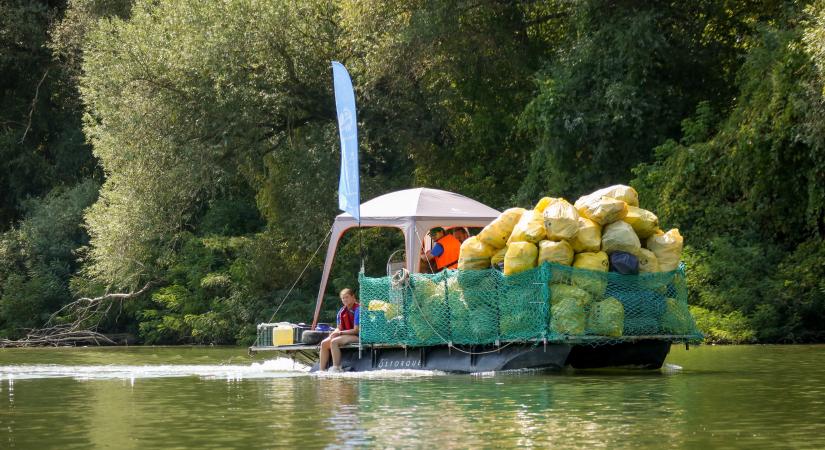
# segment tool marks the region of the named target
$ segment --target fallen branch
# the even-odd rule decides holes
[[[92,330],[72,330],[70,325],[63,325],[33,330],[32,330],[23,338],[19,340],[0,339],[0,348],[21,348],[25,347],[62,346],[72,346],[84,344],[92,344],[96,345],[107,344],[114,344],[114,342],[104,335]]]
[[[110,310],[113,304],[141,296],[160,283],[156,281],[150,281],[142,288],[136,292],[107,294],[93,298],[80,298],[64,306],[52,314],[46,322],[43,328],[29,330],[24,338],[18,340],[0,339],[0,348],[52,346],[74,346],[84,344],[100,345],[105,344],[115,344],[112,340],[97,331],[100,321]],[[68,316],[73,317],[72,322],[61,324],[53,324],[60,316]]]

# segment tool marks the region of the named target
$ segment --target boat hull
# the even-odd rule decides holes
[[[549,345],[545,348],[527,344],[516,344],[505,347],[497,348],[477,347],[450,347],[446,346],[409,348],[388,347],[362,349],[359,356],[359,349],[343,349],[342,354],[342,365],[346,370],[359,371],[411,369],[416,370],[432,370],[455,373],[472,373],[521,369],[558,370],[563,368],[570,351],[570,345]],[[312,368],[317,370],[317,364]]]
[[[600,345],[561,343],[512,343],[495,346],[471,346],[451,347],[446,345],[426,347],[378,346],[364,346],[360,348],[355,345],[342,348],[342,367],[347,371],[359,372],[381,370],[431,370],[455,373],[471,373],[528,369],[541,370],[560,370],[566,367],[579,369],[610,368],[658,369],[662,366],[671,346],[670,341],[654,340],[638,340],[640,341]],[[273,350],[277,356],[288,357],[312,367],[312,371],[318,371],[318,346],[293,346],[249,349],[253,352]]]
[[[641,340],[633,342],[624,342],[607,345],[575,345],[568,356],[567,365],[577,369],[618,368],[660,369],[663,363],[671,348],[671,342],[658,340]]]

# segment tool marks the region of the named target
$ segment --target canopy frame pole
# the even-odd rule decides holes
[[[334,257],[341,237],[347,228],[342,228],[338,223],[334,223],[332,230],[332,233],[325,258],[323,273],[319,288],[311,329],[315,331],[323,302],[323,297],[325,293],[332,266],[334,262]]]

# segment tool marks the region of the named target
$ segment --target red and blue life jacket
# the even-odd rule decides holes
[[[344,306],[338,312],[336,320],[338,329],[341,331],[349,330],[354,328],[359,325],[359,309],[360,305],[356,302],[351,310]]]

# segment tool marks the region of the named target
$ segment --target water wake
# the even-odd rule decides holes
[[[672,374],[681,372],[683,369],[683,367],[678,365],[669,363],[665,363],[662,367],[661,372],[667,374]]]
[[[229,364],[203,365],[58,365],[47,364],[0,366],[0,380],[12,380],[54,378],[71,378],[81,380],[116,379],[139,379],[185,377],[192,376],[207,379],[237,380],[259,378],[274,378],[306,375],[310,368],[285,357],[246,365]]]

